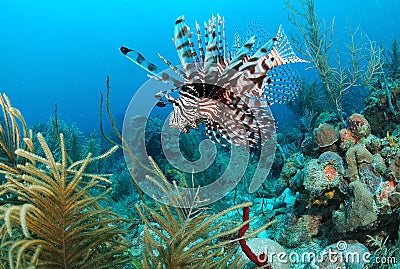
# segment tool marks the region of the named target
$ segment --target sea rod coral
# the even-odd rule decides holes
[[[346,44],[347,52],[341,52],[331,53],[332,47],[336,46],[333,39],[334,31],[334,18],[332,21],[330,29],[326,28],[321,20],[318,19],[314,7],[314,0],[302,0],[302,12],[298,11],[292,0],[285,0],[286,5],[290,11],[290,16],[289,18],[299,31],[305,45],[305,49],[301,50],[319,74],[324,91],[325,97],[333,108],[334,108],[339,119],[344,123],[342,100],[345,94],[350,91],[353,87],[360,86],[368,86],[375,82],[378,75],[382,73],[383,60],[382,59],[382,49],[378,47],[376,43],[372,41],[357,43],[359,29],[349,29],[350,42]],[[332,60],[338,64],[336,66],[332,64]],[[345,55],[350,56],[346,59],[343,59]],[[368,54],[366,47],[368,47]]]

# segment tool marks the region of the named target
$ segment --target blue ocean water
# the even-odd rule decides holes
[[[228,41],[232,41],[235,28],[244,33],[248,22],[256,20],[269,28],[272,35],[281,23],[287,32],[298,32],[287,19],[287,12],[282,1],[259,1],[245,4],[241,1],[153,1],[103,0],[40,1],[26,0],[7,1],[3,0],[0,5],[0,91],[7,94],[15,106],[21,110],[29,124],[39,121],[45,122],[52,116],[55,103],[58,103],[58,112],[61,119],[76,123],[81,130],[88,132],[98,128],[98,115],[99,91],[104,90],[106,76],[111,75],[112,95],[111,105],[116,119],[122,119],[131,98],[138,87],[148,79],[145,72],[125,59],[117,49],[123,44],[139,51],[149,59],[163,66],[157,55],[158,52],[174,63],[179,63],[172,41],[174,19],[183,14],[187,20],[188,24],[194,26],[195,20],[201,22],[218,13],[225,16]],[[346,27],[360,25],[361,29],[369,38],[388,46],[393,38],[399,38],[400,18],[398,14],[400,4],[399,0],[339,0],[337,1],[316,1],[316,9],[320,18],[324,18],[328,25],[335,16],[335,38],[342,41],[346,36]],[[281,110],[279,114],[284,114],[286,110]]]

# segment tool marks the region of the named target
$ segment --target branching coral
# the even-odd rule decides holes
[[[400,52],[399,43],[397,39],[393,39],[390,49],[384,51],[384,56],[385,60],[384,67],[383,65],[386,75],[387,75],[394,78],[395,79],[399,77],[400,69]]]
[[[322,21],[318,19],[314,7],[314,0],[302,0],[303,8],[303,13],[299,12],[294,6],[293,1],[289,0],[285,0],[286,5],[290,11],[289,19],[298,29],[303,39],[306,46],[302,51],[313,65],[319,74],[326,97],[334,108],[339,119],[344,123],[342,103],[342,99],[346,92],[356,86],[367,85],[371,85],[375,79],[377,75],[382,73],[382,68],[383,64],[382,57],[382,50],[372,41],[357,43],[358,28],[354,31],[350,29],[349,32],[350,41],[346,44],[348,58],[346,62],[342,60],[344,54],[338,50],[334,54],[334,58],[330,53],[333,45],[334,25],[334,19],[329,30]],[[337,62],[336,67],[332,63],[332,57]],[[305,19],[305,23],[301,23],[301,19]]]
[[[247,208],[252,204],[248,202],[231,207],[216,214],[208,214],[206,209],[196,207],[202,202],[194,199],[192,203],[188,203],[185,197],[190,196],[197,197],[195,193],[184,193],[187,189],[182,192],[174,185],[175,187],[169,185],[166,178],[151,159],[151,161],[163,182],[159,182],[150,176],[146,179],[152,181],[164,191],[166,200],[173,200],[175,205],[180,205],[180,207],[168,206],[156,201],[157,208],[153,208],[145,204],[136,205],[139,213],[145,225],[144,232],[144,242],[142,268],[146,269],[161,268],[173,269],[194,268],[212,269],[223,268],[244,268],[244,262],[240,260],[240,255],[234,257],[235,249],[225,252],[223,249],[235,241],[224,239],[236,234],[241,229],[250,223],[255,218],[245,218],[244,222],[229,230],[222,230],[225,224],[219,220],[225,216],[242,208]],[[246,235],[240,234],[241,238],[236,240],[245,240],[255,235],[270,226],[270,222],[260,228]]]
[[[105,105],[108,117],[112,127],[112,129],[119,141],[115,141],[106,134],[103,127],[103,95],[100,91],[99,116],[100,114],[100,130],[103,137],[105,139],[110,143],[117,146],[127,152],[130,157],[131,164],[129,164],[132,181],[134,187],[138,194],[139,194],[142,201],[145,201],[143,193],[135,180],[134,175],[134,171],[137,160],[130,149],[128,144],[126,140],[124,139],[115,122],[111,110],[109,102],[109,95],[111,87],[110,84],[110,78],[111,77],[107,76],[106,83],[106,94]]]
[[[34,145],[32,131],[27,129],[23,116],[17,109],[12,107],[6,95],[1,95],[0,102],[3,113],[3,121],[0,127],[0,140],[1,148],[0,173],[5,175],[4,181],[0,188],[1,203],[0,210],[0,268],[14,268],[18,269],[37,268],[116,268],[124,266],[128,260],[126,241],[122,236],[125,232],[124,226],[125,221],[107,209],[100,206],[99,202],[104,199],[107,192],[99,181],[108,181],[108,175],[92,174],[87,171],[88,165],[107,157],[117,150],[117,146],[102,155],[92,158],[90,152],[85,159],[72,163],[68,160],[67,151],[64,135],[60,134],[58,139],[58,148],[53,153],[41,133],[37,134],[38,145],[36,151]],[[92,196],[94,190],[98,195]]]
[[[320,97],[322,89],[317,85],[315,81],[313,81],[310,83],[303,81],[300,88],[299,87],[298,96],[294,100],[288,103],[288,107],[295,113],[299,115],[304,115],[307,110],[312,111],[318,114],[323,111],[323,103]]]
[[[34,147],[32,141],[32,132],[28,131],[25,121],[19,110],[13,107],[6,94],[0,95],[0,105],[3,113],[2,115],[0,127],[0,173],[11,173],[18,174],[19,170],[17,168],[18,163],[20,163],[22,158],[15,154],[15,150],[22,148],[31,150],[32,152]],[[25,144],[24,142],[24,138],[26,138]]]
[[[102,175],[84,173],[88,163],[107,157],[115,151],[117,147],[98,157],[94,158],[89,154],[86,159],[74,163],[68,167],[63,134],[60,135],[62,158],[57,162],[41,134],[37,135],[45,156],[43,157],[22,149],[15,150],[17,155],[26,159],[26,163],[18,165],[19,174],[10,173],[6,174],[7,182],[0,187],[1,194],[10,193],[16,195],[23,204],[19,205],[6,204],[0,207],[2,226],[0,232],[2,239],[2,250],[8,249],[7,253],[0,253],[3,258],[8,256],[8,263],[11,268],[28,268],[33,265],[37,268],[104,268],[117,267],[126,264],[128,257],[126,253],[126,243],[121,236],[124,232],[122,219],[108,210],[101,207],[98,202],[103,199],[108,191],[103,191],[99,196],[90,196],[89,191],[101,188],[99,181],[108,180]]]
[[[372,253],[374,257],[384,258],[386,262],[381,264],[380,267],[382,269],[394,269],[398,268],[398,262],[395,262],[400,260],[400,252],[398,251],[400,247],[400,239],[397,239],[392,245],[390,241],[388,241],[389,237],[385,237],[380,234],[373,236],[367,234],[368,239],[367,242],[374,250]],[[367,268],[375,268],[370,263]],[[400,238],[400,228],[398,234]]]

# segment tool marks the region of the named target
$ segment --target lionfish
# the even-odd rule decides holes
[[[157,92],[158,106],[163,107],[168,103],[173,105],[173,110],[170,115],[169,120],[170,127],[178,129],[183,132],[187,132],[191,129],[198,129],[200,124],[205,124],[206,133],[211,139],[224,145],[228,142],[233,145],[243,145],[252,147],[261,144],[267,139],[271,139],[275,131],[275,122],[269,108],[274,102],[281,103],[294,99],[299,87],[296,73],[288,68],[289,64],[305,61],[296,56],[281,26],[279,28],[276,36],[255,49],[256,37],[252,36],[240,47],[234,51],[228,50],[225,34],[224,18],[218,15],[213,17],[204,26],[204,38],[199,25],[196,21],[197,49],[191,39],[193,34],[185,23],[184,16],[178,17],[175,23],[174,35],[173,39],[182,67],[174,66],[170,62],[160,55],[159,56],[177,76],[172,76],[166,72],[157,73],[159,68],[145,59],[140,53],[126,47],[120,47],[121,52],[129,59],[149,72],[151,78],[170,84],[172,90]],[[173,97],[171,92],[178,92],[179,97]]]

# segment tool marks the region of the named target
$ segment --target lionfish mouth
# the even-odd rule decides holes
[[[290,64],[306,61],[296,56],[281,26],[275,36],[260,46],[255,45],[257,37],[251,36],[244,44],[236,43],[236,49],[228,50],[225,34],[225,27],[224,18],[218,15],[212,17],[204,27],[204,35],[202,35],[200,26],[196,21],[197,48],[191,38],[193,34],[185,23],[183,15],[176,20],[173,40],[182,66],[173,66],[170,62],[160,55],[159,56],[179,78],[170,75],[166,72],[159,72],[159,68],[147,60],[140,53],[126,47],[120,47],[121,52],[129,59],[150,73],[153,79],[172,85],[173,90],[167,91],[162,91],[156,94],[156,99],[160,99],[156,106],[165,107],[167,103],[172,104],[173,108],[169,118],[169,125],[183,132],[187,132],[191,129],[198,129],[199,124],[204,124],[207,135],[213,140],[225,144],[252,146],[261,145],[273,137],[275,133],[275,122],[269,108],[274,103],[283,103],[294,99],[298,91],[299,86],[297,73],[289,69]],[[179,96],[174,98],[171,94],[172,91],[177,92]]]

